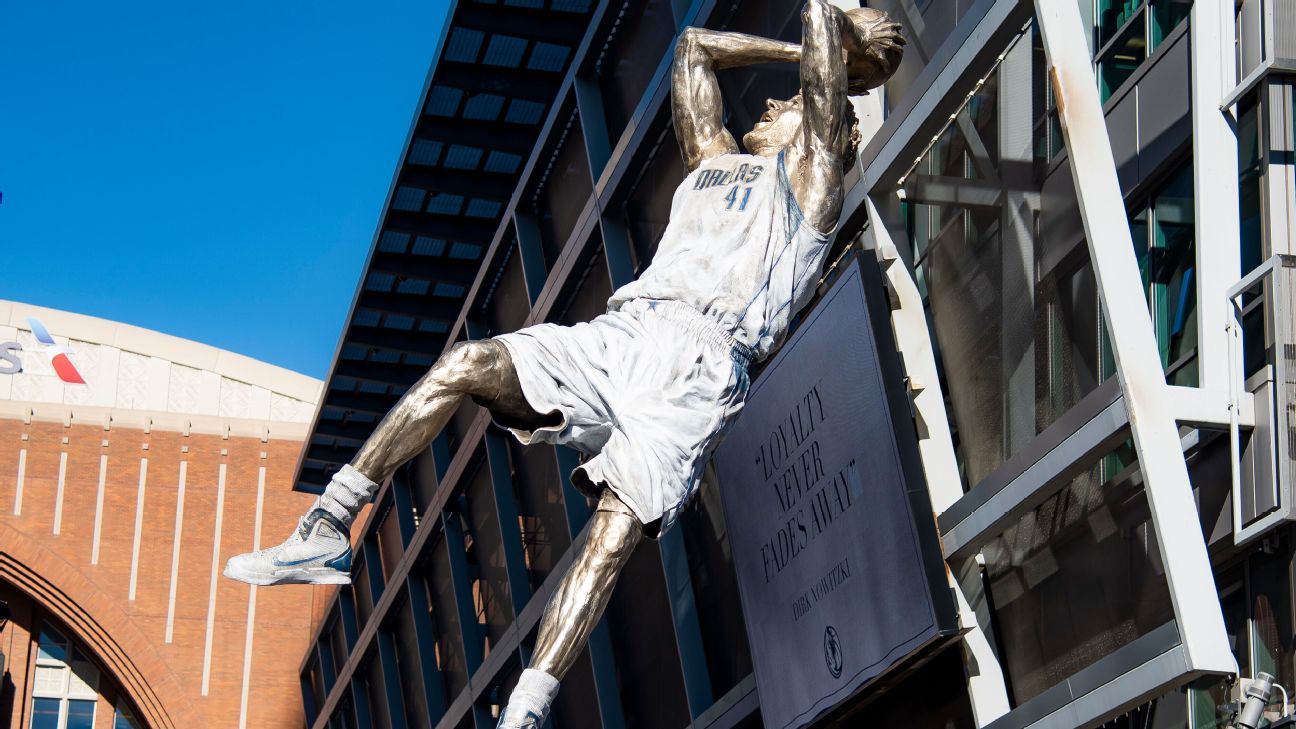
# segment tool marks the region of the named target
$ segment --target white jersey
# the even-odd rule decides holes
[[[791,317],[807,303],[815,288],[827,249],[827,236],[806,223],[792,190],[780,152],[777,159],[733,153],[709,159],[688,175],[673,196],[669,223],[651,264],[637,280],[618,289],[608,301],[608,311],[616,311],[634,299],[675,300],[690,305],[750,349],[756,361],[768,356],[785,337]]]

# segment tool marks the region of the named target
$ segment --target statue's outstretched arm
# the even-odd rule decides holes
[[[822,0],[808,0],[802,11],[803,29],[800,75],[803,104],[802,125],[803,135],[788,151],[787,166],[794,168],[793,187],[808,222],[818,230],[826,231],[834,227],[840,212],[847,136],[854,131],[845,124],[851,69],[860,75],[852,81],[868,87],[878,85],[893,73],[899,49],[905,44],[898,26],[884,14],[869,10],[844,12]]]
[[[709,158],[738,151],[737,143],[725,127],[723,104],[715,70],[771,62],[798,62],[802,56],[799,45],[738,33],[723,32],[690,27],[683,31],[676,46],[672,76],[672,101],[675,129],[687,169],[692,170]]]
[[[789,150],[788,163],[795,193],[809,223],[819,230],[828,230],[835,225],[842,203],[842,190],[844,135],[851,133],[845,126],[848,85],[842,33],[850,26],[842,11],[823,0],[808,0],[802,12],[803,32],[800,71],[803,105],[802,122],[803,138]]]

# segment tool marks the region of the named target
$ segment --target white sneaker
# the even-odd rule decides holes
[[[349,531],[341,521],[322,509],[314,509],[303,517],[294,533],[280,546],[232,557],[228,562],[223,573],[226,577],[254,585],[299,584],[349,584],[352,559]]]

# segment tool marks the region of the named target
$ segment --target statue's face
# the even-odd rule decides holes
[[[802,96],[799,94],[787,100],[768,99],[766,103],[768,109],[760,118],[751,131],[743,136],[743,144],[749,153],[761,156],[776,156],[778,152],[789,145],[800,131],[803,111]]]

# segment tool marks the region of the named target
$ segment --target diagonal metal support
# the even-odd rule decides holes
[[[1144,480],[1152,518],[1189,669],[1193,672],[1234,673],[1237,669],[1226,634],[1211,569],[1175,421],[1175,405],[1165,381],[1150,314],[1143,294],[1141,279],[1082,21],[1076,3],[1035,0],[1036,20],[1044,46],[1093,267],[1116,360],[1117,371]]]

